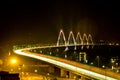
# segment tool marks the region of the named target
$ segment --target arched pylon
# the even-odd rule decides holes
[[[61,45],[60,44],[60,37],[62,36],[65,44],[66,46],[66,40],[63,30],[61,29],[59,33],[58,39],[57,42],[57,46]]]
[[[76,44],[83,44],[83,40],[81,35],[80,32],[78,32],[76,37]],[[80,41],[79,41],[80,40]],[[80,43],[79,43],[80,42]]]
[[[83,44],[86,44],[88,45],[88,38],[85,32],[83,35],[83,39],[82,37],[83,41]],[[85,42],[86,40],[86,43]]]
[[[74,35],[72,31],[70,31],[67,43],[67,45],[70,45],[70,38],[72,38],[74,45],[76,45],[76,41]]]
[[[91,34],[89,34],[88,37],[88,43],[92,45],[93,45],[93,40]]]
[[[58,39],[57,42],[57,46],[61,45],[60,44],[60,40],[61,36],[64,41],[64,44],[65,46],[70,45],[70,39],[74,40],[73,41],[73,45],[81,44],[82,45],[93,45],[93,40],[91,34],[87,35],[86,34],[85,32],[82,37],[79,31],[77,34],[76,38],[76,40],[72,31],[70,31],[68,38],[68,39],[67,41],[64,33],[62,29],[61,29],[59,33]]]

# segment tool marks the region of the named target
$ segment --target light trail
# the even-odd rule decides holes
[[[29,50],[30,48],[29,49],[25,49],[17,50],[13,51],[17,54],[22,55],[30,57],[44,61],[50,63],[64,68],[78,73],[91,77],[99,80],[117,80],[117,79],[104,75],[94,72],[88,70],[78,67],[68,64],[67,64],[63,62],[62,62],[52,59],[40,56],[39,56],[36,54],[32,54],[25,52],[22,51],[25,50]]]

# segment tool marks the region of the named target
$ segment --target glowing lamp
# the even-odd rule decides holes
[[[11,63],[15,64],[17,62],[16,59],[12,59],[11,62]]]

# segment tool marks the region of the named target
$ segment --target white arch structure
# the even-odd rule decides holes
[[[88,35],[88,37],[86,33],[83,34],[83,36],[81,36],[80,32],[77,33],[76,40],[75,37],[72,31],[70,31],[68,38],[68,39],[67,41],[64,33],[62,29],[61,29],[59,33],[58,39],[57,42],[57,46],[60,46],[60,38],[62,37],[64,41],[64,45],[67,46],[67,45],[71,45],[70,41],[72,38],[72,40],[75,46],[76,45],[80,45],[78,44],[83,45],[93,45],[93,40],[91,34]],[[72,43],[72,45],[73,45],[73,44]]]
[[[76,41],[74,35],[72,31],[70,31],[67,43],[69,46],[70,42],[71,37],[72,39],[74,44],[76,45]]]
[[[57,46],[61,45],[60,44],[59,40],[60,41],[61,34],[62,35],[64,42],[65,46],[66,44],[66,40],[63,30],[61,29],[59,33],[59,34],[57,42]]]
[[[76,43],[79,44],[83,44],[83,40],[81,35],[80,32],[78,32],[76,38]]]

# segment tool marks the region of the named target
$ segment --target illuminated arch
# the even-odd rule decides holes
[[[80,32],[78,32],[76,38],[76,44],[83,44],[83,40],[81,35]]]
[[[61,29],[59,33],[58,39],[57,42],[57,46],[61,45],[60,44],[60,39],[62,35],[64,42],[65,46],[66,44],[66,40],[63,30]]]
[[[61,29],[59,33],[58,39],[57,42],[57,46],[61,45],[60,42],[61,38],[63,41],[62,45],[66,45],[65,46],[72,44],[70,42],[71,39],[73,43],[73,45],[79,44],[86,45],[93,45],[93,40],[91,34],[88,35],[87,36],[85,32],[82,37],[79,31],[77,34],[76,38],[76,40],[72,31],[70,31],[68,38],[68,40],[66,40],[65,35],[62,29]]]
[[[70,31],[68,39],[68,42],[67,42],[69,46],[70,42],[70,38],[72,38],[74,45],[76,45],[76,43],[74,35],[72,31]]]
[[[88,44],[94,45],[93,44],[93,40],[91,34],[89,34],[88,37]]]
[[[86,34],[84,32],[83,37],[83,44],[88,44],[88,39]]]

